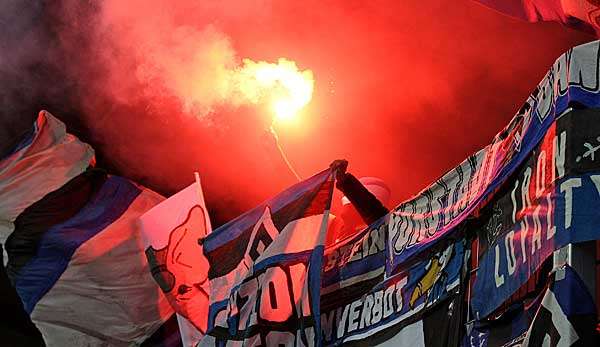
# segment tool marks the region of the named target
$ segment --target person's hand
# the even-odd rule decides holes
[[[348,165],[348,161],[343,159],[337,159],[339,160],[334,160],[330,165],[331,170],[333,171],[335,176],[336,180],[340,180],[346,172]]]

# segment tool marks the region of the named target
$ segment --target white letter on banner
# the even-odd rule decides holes
[[[569,82],[578,86],[584,87],[584,89],[596,91],[598,90],[598,83],[597,79],[598,71],[598,64],[595,57],[589,57],[587,54],[583,53],[588,48],[574,48],[573,51],[569,66]],[[595,42],[594,52],[598,51],[598,44]],[[586,2],[596,4],[595,2],[591,1]],[[577,56],[581,53],[581,56]]]
[[[523,182],[521,193],[523,207],[523,211],[527,211],[526,210],[530,205],[531,207],[531,201],[529,193],[532,169],[529,166],[525,171],[524,173]]]
[[[528,225],[526,215],[520,223],[520,234],[522,258],[522,263],[525,264],[527,260],[526,246],[526,242],[528,230]]]
[[[530,186],[532,169],[529,167],[524,171],[523,183],[521,188],[522,208],[523,220],[521,224],[522,228],[521,233],[522,231],[521,244],[523,253],[523,263],[527,262],[526,261],[525,245],[527,234],[529,231],[529,223],[528,225],[526,210],[531,206],[531,202],[529,194],[529,190]]]
[[[556,231],[556,226],[553,225],[552,214],[553,208],[551,196],[552,196],[552,191],[546,195],[546,202],[547,206],[546,211],[547,233],[547,240],[550,240],[555,235]]]
[[[337,337],[341,339],[344,335],[349,312],[350,305],[345,305],[343,312],[341,316],[341,320],[338,321],[337,332]],[[337,317],[339,317],[339,308],[338,310]]]
[[[512,210],[512,220],[513,224],[516,223],[517,202],[516,199],[516,192],[519,185],[519,179],[515,180],[515,184],[512,191],[511,192],[511,199],[513,207]]]
[[[383,291],[377,291],[374,295],[374,303],[372,313],[371,324],[376,324],[380,321],[382,317],[383,305]]]
[[[370,233],[364,236],[362,240],[362,250],[361,259],[366,257],[370,254],[368,254],[369,250],[369,237]]]
[[[278,267],[272,267],[267,269],[265,276],[266,282],[262,287],[261,292],[261,296],[259,310],[261,318],[271,322],[284,322],[292,315],[292,300],[290,296],[290,290],[287,284],[287,276],[285,272]]]
[[[397,307],[396,312],[400,312],[402,310],[403,306],[402,291],[403,287],[407,284],[407,277],[403,277],[397,284],[396,282],[396,297]]]
[[[564,95],[567,90],[569,80],[568,75],[569,69],[570,71],[569,64],[566,54],[562,54],[557,60],[554,65],[555,75],[555,81],[554,85],[555,89],[555,95],[559,96],[560,95]]]
[[[533,228],[532,245],[531,254],[533,255],[537,250],[541,249],[541,227],[540,214],[541,206],[537,205],[533,213],[533,222],[534,226]]]
[[[555,135],[553,146],[554,144],[554,157],[556,168],[558,175],[557,180],[563,177],[565,173],[565,168],[566,136],[566,131],[563,131],[560,135],[560,142],[558,137]]]
[[[360,260],[362,257],[362,242],[356,242],[352,248],[351,250],[351,254],[349,262],[354,262],[352,261]]]
[[[257,279],[253,279],[248,281],[241,284],[238,291],[237,291],[240,298],[246,298],[246,300],[242,307],[239,307],[239,321],[238,330],[244,330],[248,327],[254,325],[257,321],[255,309],[256,307],[256,295],[258,287],[258,283]],[[236,311],[237,300],[235,298],[236,302],[232,304],[232,309],[230,315],[235,315]],[[231,298],[229,302],[232,302]]]
[[[388,317],[392,314],[394,310],[393,305],[393,293],[395,289],[395,285],[392,285],[387,288],[386,289],[384,293],[384,301],[383,305],[384,305],[383,317],[384,319]]]
[[[374,299],[372,294],[370,294],[365,297],[361,316],[360,321],[360,329],[362,329],[371,325],[371,311],[374,303]]]
[[[516,265],[516,260],[514,246],[514,230],[510,230],[512,231],[508,232],[505,238],[506,258],[507,262],[507,266],[509,275],[513,275],[515,271]]]
[[[370,255],[378,253],[379,251],[383,251],[385,248],[385,237],[384,230],[385,224],[383,224],[383,225],[376,229],[375,228],[372,232],[371,231],[369,236],[370,240],[370,243],[368,255]]]
[[[362,300],[358,300],[353,302],[350,307],[349,324],[348,331],[349,333],[357,329],[359,323],[357,319],[359,319],[359,315],[360,313],[358,309],[362,304]]]
[[[581,187],[582,183],[580,178],[572,178],[567,180],[560,185],[560,191],[565,194],[565,230],[571,227],[572,218],[573,188]]]
[[[447,221],[455,217],[454,213],[457,212],[458,206],[456,205],[456,201],[454,200],[454,196],[459,188],[455,183],[454,180],[449,180],[451,181],[447,182],[449,188],[448,195],[448,204],[447,211],[449,212]],[[437,226],[432,224],[432,227],[435,231],[436,227]],[[457,172],[456,171],[455,169],[453,173]]]
[[[297,311],[300,315],[302,317],[310,316],[312,312],[310,305],[308,290],[309,286],[305,285],[307,280],[307,270],[306,265],[302,263],[298,263],[289,267],[289,272],[291,277],[293,300],[296,306]]]
[[[552,69],[550,70],[542,80],[538,87],[538,92],[536,96],[538,103],[536,109],[539,116],[541,120],[545,119],[549,113],[554,100],[554,95],[553,97],[554,90],[552,82],[554,78]]]
[[[499,245],[495,245],[495,280],[496,286],[497,288],[504,284],[504,275],[500,275],[499,273],[499,269],[500,253]]]
[[[546,178],[545,176],[546,172],[546,152],[542,150],[538,157],[536,169],[535,181],[536,183],[535,194],[536,198],[539,198],[545,190]]]

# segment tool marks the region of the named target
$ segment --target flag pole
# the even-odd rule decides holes
[[[199,200],[204,208],[205,210],[205,203],[202,186],[201,185],[201,181],[200,177],[199,172],[195,171],[194,174],[197,191],[198,196]],[[211,222],[208,213],[205,211],[206,222],[207,230],[212,230]]]
[[[197,193],[199,198],[201,202],[204,202],[203,191],[202,193],[201,182],[199,172],[195,171],[194,173],[195,181],[197,185]]]

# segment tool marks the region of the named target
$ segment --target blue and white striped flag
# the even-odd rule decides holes
[[[138,217],[162,201],[163,197],[124,178],[108,175],[101,170],[90,168],[93,163],[93,149],[65,132],[64,124],[42,111],[31,134],[13,153],[0,162],[0,212],[5,225],[10,227],[2,230],[8,255],[7,272],[26,311],[41,332],[47,346],[123,346],[143,342],[174,312],[150,274],[139,231]]]

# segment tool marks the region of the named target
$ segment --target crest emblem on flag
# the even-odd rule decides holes
[[[176,306],[180,308],[184,316],[189,317],[191,312],[201,312],[206,310],[208,303],[208,292],[207,288],[208,262],[202,253],[202,242],[207,233],[204,207],[195,204],[189,211],[187,216],[183,223],[174,228],[169,234],[169,240],[167,245],[160,249],[155,249],[150,245],[145,252],[148,259],[152,275],[164,293],[170,295]],[[206,331],[206,320],[197,325],[202,332]]]

